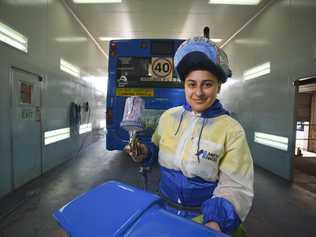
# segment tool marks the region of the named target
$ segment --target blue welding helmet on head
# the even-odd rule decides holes
[[[225,83],[227,79],[233,75],[229,67],[228,59],[226,53],[221,49],[212,41],[204,37],[195,37],[185,41],[180,45],[175,54],[174,59],[174,63],[176,71],[180,79],[184,81],[186,76],[191,72],[195,70],[206,70],[214,74],[218,78],[220,82]]]

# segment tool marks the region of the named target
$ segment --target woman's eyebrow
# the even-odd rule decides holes
[[[185,81],[190,82],[194,82],[195,84],[196,81],[192,79],[188,79]]]
[[[200,82],[202,83],[207,82],[216,82],[214,80],[210,79],[204,79]],[[192,82],[196,83],[199,82],[193,79],[186,79],[186,82]]]
[[[214,80],[210,79],[203,79],[202,82],[210,82],[208,81],[214,82]]]

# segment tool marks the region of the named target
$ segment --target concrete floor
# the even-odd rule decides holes
[[[62,232],[52,217],[52,213],[74,197],[97,185],[109,180],[117,180],[137,186],[142,187],[143,183],[138,171],[138,166],[122,153],[117,151],[111,152],[104,150],[104,140],[100,140],[82,151],[77,158],[71,160],[22,187],[22,188],[0,200],[0,237],[16,237],[20,236],[41,237],[52,237],[63,236]],[[246,221],[245,226],[250,237],[271,237],[293,236],[305,237],[316,236],[316,195],[302,188],[296,184],[292,184],[257,167],[255,173],[255,198],[253,207]],[[158,166],[151,171],[149,190],[155,192],[159,177]]]

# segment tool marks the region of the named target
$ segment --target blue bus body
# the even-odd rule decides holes
[[[137,39],[133,40],[115,40],[110,42],[109,59],[109,76],[107,92],[107,123],[106,146],[107,150],[122,150],[124,146],[128,143],[129,137],[128,133],[119,126],[122,119],[126,98],[133,95],[142,97],[145,102],[145,115],[152,114],[157,117],[165,110],[179,105],[183,104],[185,99],[183,87],[180,81],[176,78],[173,66],[173,57],[176,50],[183,41],[182,40],[152,39]],[[158,58],[169,58],[172,63],[172,75],[167,76],[173,81],[167,81],[163,78],[155,78],[156,81],[152,81],[151,77],[154,71],[153,66],[156,63],[152,61]],[[149,142],[155,127],[148,127],[139,135],[144,142]],[[169,65],[157,65],[159,70],[161,66],[166,66],[165,69],[169,69]],[[150,66],[152,71],[148,73]]]

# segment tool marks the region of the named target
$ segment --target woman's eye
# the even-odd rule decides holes
[[[208,82],[210,83],[205,83],[204,86],[207,87],[212,87],[213,85],[213,83],[212,83]]]

